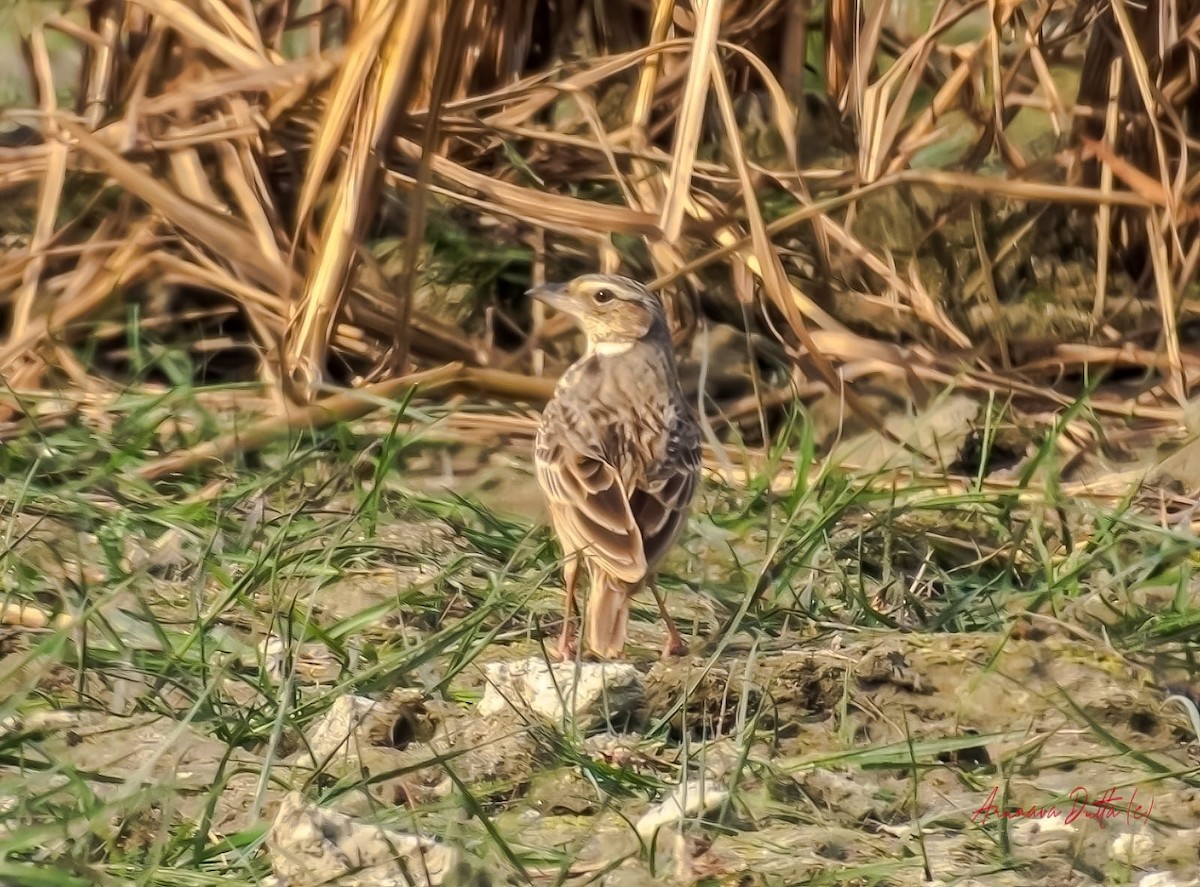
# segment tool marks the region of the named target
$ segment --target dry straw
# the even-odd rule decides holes
[[[310,404],[329,383],[412,376],[489,395],[538,399],[547,387],[530,369],[544,357],[536,342],[500,345],[493,328],[451,326],[417,305],[426,223],[447,212],[481,237],[537,245],[538,274],[555,274],[631,260],[662,289],[684,338],[695,328],[695,309],[772,334],[793,362],[798,386],[820,380],[878,425],[849,381],[879,374],[912,388],[945,383],[1058,406],[1071,400],[1061,381],[1116,366],[1144,366],[1161,388],[1096,394],[1098,411],[1175,423],[1197,368],[1180,330],[1193,315],[1200,247],[1196,134],[1200,1],[938,2],[925,22],[901,21],[896,4],[745,2],[576,3],[352,0],[328,4],[92,0],[61,11],[33,6],[18,22],[34,101],[3,116],[23,128],[0,153],[7,235],[0,243],[0,284],[8,327],[0,351],[5,429],[19,429],[24,394],[95,398],[115,385],[73,356],[85,341],[121,346],[120,324],[137,301],[139,322],[162,336],[178,326],[207,360],[252,347],[263,389],[276,394],[273,423],[313,420],[287,403]],[[1047,226],[1071,232],[1070,260],[1088,269],[1087,327],[1029,336],[1003,319],[1027,278],[1001,272],[1015,262],[1065,262],[1064,245],[1040,240]],[[373,274],[362,243],[387,228],[405,239],[400,264],[390,275]],[[871,231],[869,219],[890,202],[909,209],[907,247]],[[80,57],[78,82],[58,81],[50,32]],[[970,219],[967,267],[944,252],[956,223]],[[327,399],[321,416],[357,413],[352,395]],[[1020,137],[1018,123],[1034,118],[1044,134],[1039,146]],[[945,260],[945,286],[932,286],[922,262]],[[1028,222],[992,225],[1002,203]],[[955,158],[939,163],[936,152],[957,138]],[[791,205],[768,215],[765,200]]]

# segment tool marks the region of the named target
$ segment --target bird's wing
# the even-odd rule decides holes
[[[695,490],[700,464],[699,434],[691,420],[681,417],[669,431],[665,458],[660,460],[652,478],[635,490],[630,498],[630,509],[642,539],[644,557],[649,569],[653,570],[672,546],[686,518]]]
[[[642,581],[646,573],[646,561],[641,534],[630,508],[629,501],[618,472],[604,457],[600,449],[581,446],[577,435],[554,433],[553,424],[544,423],[536,441],[535,456],[538,480],[548,499],[552,521],[566,552],[579,551],[604,572],[625,582],[634,583]]]

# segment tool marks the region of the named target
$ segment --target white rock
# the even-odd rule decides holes
[[[1137,881],[1137,887],[1196,887],[1200,882],[1195,879],[1179,880],[1174,874],[1167,872],[1153,872],[1145,875]]]
[[[1009,834],[1012,845],[1016,848],[1027,849],[1042,853],[1051,852],[1052,848],[1066,853],[1077,831],[1074,825],[1066,823],[1059,817],[1047,817],[1043,819],[1022,820],[1010,824]]]
[[[338,754],[351,756],[357,753],[357,734],[361,725],[377,703],[371,698],[348,694],[337,698],[327,711],[310,728],[306,737],[306,747],[297,754],[297,762],[307,766],[316,766],[325,763]]]
[[[11,715],[0,719],[0,738],[14,732],[51,732],[70,729],[76,727],[79,723],[79,717],[77,713],[69,711],[51,710],[36,710],[24,715]]]
[[[697,816],[715,809],[729,798],[729,792],[710,781],[701,782],[693,781],[681,785],[661,803],[642,816],[636,824],[636,831],[645,840],[651,840],[656,832],[661,828],[689,817]]]
[[[1113,841],[1110,848],[1110,853],[1113,859],[1122,863],[1141,866],[1146,864],[1152,860],[1154,853],[1154,842],[1149,836],[1142,834],[1121,833]]]
[[[348,887],[438,887],[450,874],[461,859],[457,851],[432,839],[404,833],[385,826],[360,823],[345,815],[307,804],[299,792],[291,792],[284,798],[267,840],[277,885],[288,887],[336,883]]]
[[[533,716],[555,727],[573,722],[576,727],[585,731],[599,729],[634,710],[644,697],[644,685],[638,672],[631,664],[614,662],[580,663],[567,662],[548,664],[542,659],[531,658],[510,662],[489,663],[486,667],[487,685],[477,710],[481,716],[489,717],[512,711]]]

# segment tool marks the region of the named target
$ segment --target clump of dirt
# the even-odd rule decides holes
[[[679,662],[664,660],[653,665],[646,676],[646,695],[641,717],[647,724],[660,717],[667,722],[670,740],[681,741],[685,736],[700,740],[730,735],[735,730],[743,705],[752,712],[758,711],[761,695],[758,688],[744,685],[732,665],[719,664],[697,669],[691,661]]]

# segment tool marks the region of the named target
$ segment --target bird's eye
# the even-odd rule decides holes
[[[593,295],[593,300],[597,303],[601,304],[606,303],[612,300],[613,296],[612,292],[606,289],[599,289]]]

